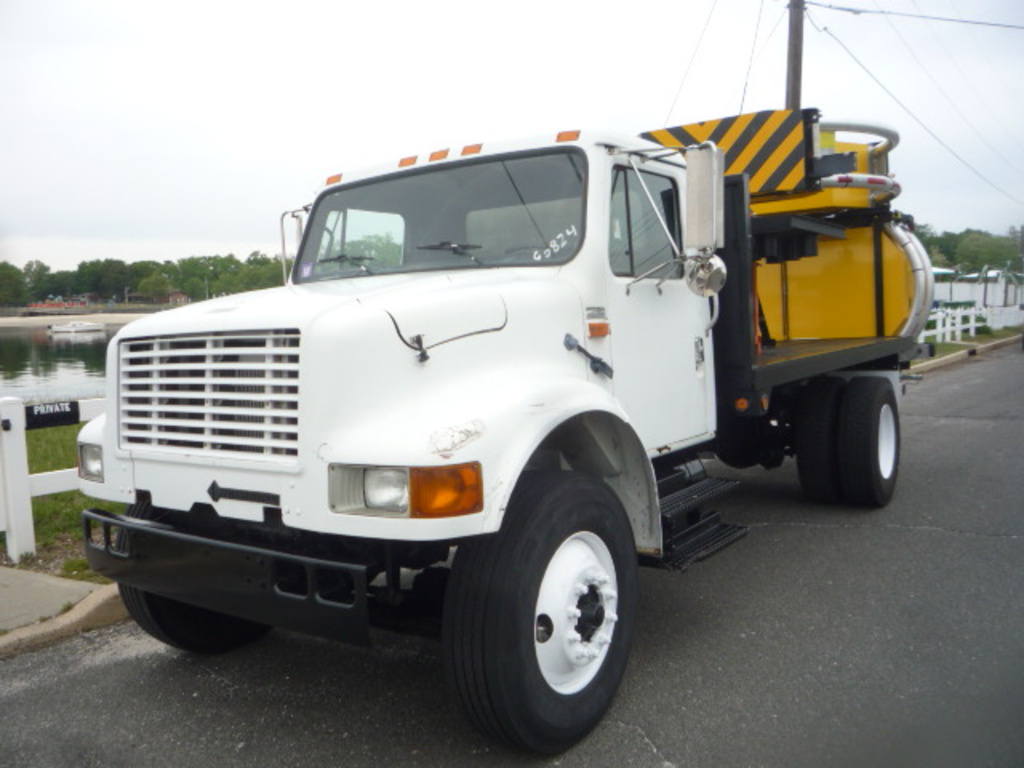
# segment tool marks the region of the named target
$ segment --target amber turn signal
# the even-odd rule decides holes
[[[415,467],[410,469],[410,518],[434,518],[451,517],[475,513],[483,509],[482,469],[478,462],[437,467]]]

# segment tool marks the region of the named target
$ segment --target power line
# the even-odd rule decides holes
[[[1009,156],[1024,156],[1024,148],[1019,137],[1010,130],[1006,121],[1002,120],[989,121],[988,130],[978,130],[959,107],[957,100],[947,98],[951,106],[971,127],[979,138],[1004,162],[1020,173],[1020,169],[1009,160]],[[963,68],[958,53],[953,46],[943,44],[933,24],[928,24],[927,28],[938,48],[947,52],[943,58],[946,65],[952,66],[968,89],[971,95],[980,102],[988,114],[997,114],[996,110],[989,101],[984,88],[977,88],[977,82],[968,77]],[[975,37],[975,31],[969,28],[965,34],[975,41],[975,49],[981,54],[980,59],[988,67],[992,81],[1001,84],[1007,93],[1008,101],[1015,100],[1015,94],[1003,78],[1004,72],[993,65],[987,50]],[[1015,153],[997,149],[989,139],[989,134],[994,131],[1001,132],[1004,145],[1011,144],[1016,146]],[[961,15],[953,2],[949,4],[956,15]],[[920,12],[918,0],[911,0],[914,7]],[[922,69],[931,76],[931,68],[922,65]],[[897,26],[889,22],[895,31]],[[909,43],[903,42],[909,49]]]
[[[850,13],[857,15],[864,14],[877,14],[955,23],[1003,28],[1020,30],[1024,30],[1024,25],[1018,25],[999,22],[990,22],[986,21],[962,19],[884,10],[879,8],[875,10],[869,9],[840,6],[808,0],[804,0],[806,5]]]
[[[741,98],[739,112],[742,113],[747,89],[749,83],[752,66],[754,59],[757,46],[757,39],[759,31],[764,4],[764,0],[760,1],[757,19],[755,25],[755,30],[754,39],[751,46],[750,56],[748,61],[748,65]]]
[[[925,65],[894,22],[886,17],[886,22],[921,70],[945,100],[948,105],[967,125],[982,142],[1002,161],[1012,167],[1014,171],[1020,172],[1012,162],[1001,152],[996,148],[988,138],[985,131],[978,128],[969,116],[949,94],[932,72],[930,68]],[[879,0],[873,0],[877,6]]]
[[[788,9],[783,7],[769,33],[761,42],[760,48],[756,52],[754,56],[754,62],[760,61],[761,57],[767,49],[776,32],[781,25],[782,21],[788,17]],[[746,81],[742,86],[736,88],[728,100],[728,103],[732,103],[739,99],[744,102],[746,97],[743,97],[747,87]],[[740,111],[742,113],[742,105]]]
[[[664,121],[664,125],[668,125],[670,119],[687,78],[710,22],[712,16],[717,5],[718,0],[714,0],[706,18],[705,22],[686,68],[667,115]]]
[[[973,58],[982,62],[988,71],[987,82],[994,86],[998,85],[1003,93],[1001,106],[1016,103],[1020,100],[1019,83],[1010,81],[1010,77],[1016,74],[1012,68],[996,65],[993,61],[992,52],[983,40],[979,39],[974,28],[966,28],[964,37],[972,42],[973,50],[981,55]],[[997,114],[996,110],[988,100],[986,93],[987,89],[977,87],[977,80],[966,75],[960,65],[959,56],[952,55],[947,58],[956,68],[974,96],[981,101],[989,114]],[[1021,143],[1021,137],[1012,129],[1007,121],[995,120],[996,129],[1002,133],[1004,140],[1016,146],[1018,156],[1024,157],[1024,147]],[[954,0],[947,0],[954,14],[962,18],[963,14]],[[953,54],[953,46],[942,46],[950,49]]]
[[[837,36],[825,26],[819,29],[831,37],[878,86],[942,147],[981,180],[1016,204],[1024,206],[1024,202],[1000,187],[985,176],[944,141],[922,120],[915,115],[879,78],[875,76]]]

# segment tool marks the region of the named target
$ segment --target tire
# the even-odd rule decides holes
[[[444,660],[449,679],[472,724],[486,736],[524,750],[545,754],[559,754],[580,740],[598,723],[610,705],[624,673],[635,628],[637,597],[637,557],[631,528],[618,498],[603,484],[579,473],[537,473],[523,476],[514,493],[500,533],[466,541],[458,547],[446,595],[442,639]]]
[[[895,490],[900,454],[900,433],[898,408],[894,391],[887,379],[875,376],[856,377],[847,384],[840,409],[839,432],[839,453],[842,489],[846,502],[860,506],[879,508],[888,504]]]
[[[832,504],[841,500],[843,496],[841,478],[838,439],[840,409],[845,382],[835,377],[822,377],[811,380],[801,393],[795,419],[794,449],[796,456],[799,481],[806,499],[817,503]]]
[[[144,631],[164,643],[187,651],[203,654],[216,654],[233,650],[261,638],[270,630],[268,626],[184,603],[119,583],[119,592],[129,614]]]
[[[263,637],[272,627],[180,602],[124,584],[118,584],[119,593],[129,615],[146,632],[163,643],[187,651],[203,654],[215,654],[230,651]],[[150,520],[160,514],[147,501],[127,507],[125,514],[130,517]],[[123,529],[118,535],[118,548],[130,547],[130,540],[123,539]]]

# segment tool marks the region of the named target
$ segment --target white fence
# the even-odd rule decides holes
[[[36,550],[32,503],[33,497],[77,489],[77,469],[73,468],[29,475],[25,431],[86,421],[102,413],[104,402],[102,398],[67,402],[26,405],[19,397],[0,397],[0,532],[6,533],[6,549],[8,557],[16,564],[24,555],[34,555]]]
[[[995,329],[1024,324],[1024,306],[1018,306],[958,307],[946,307],[933,310],[929,317],[929,325],[935,326],[922,332],[918,338],[919,342],[931,341],[936,342],[962,341],[964,336],[975,337],[979,328],[985,326]]]
[[[1000,306],[1014,306],[1024,303],[1024,286],[1016,275],[1003,271],[985,270],[991,276],[986,279],[976,277],[938,278],[935,285],[934,299],[941,302],[972,302],[979,307]]]

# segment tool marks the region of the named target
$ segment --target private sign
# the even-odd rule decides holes
[[[75,424],[80,423],[79,405],[77,401],[61,401],[63,402],[45,403],[25,406],[26,424],[26,430]]]

